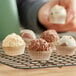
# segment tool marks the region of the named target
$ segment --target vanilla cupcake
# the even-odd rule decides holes
[[[49,60],[50,56],[51,56],[52,50],[50,44],[48,43],[43,39],[35,39],[31,41],[28,47],[28,51],[31,58],[31,59],[36,60]]]
[[[28,46],[29,42],[33,39],[36,39],[36,35],[35,34],[32,30],[26,29],[22,30],[21,30],[20,34],[23,39]]]
[[[56,24],[65,24],[66,22],[67,13],[66,9],[62,6],[58,5],[55,5],[51,10],[50,12],[49,19],[51,23]]]
[[[45,40],[52,45],[52,49],[55,50],[56,50],[55,45],[58,40],[59,40],[59,36],[55,30],[46,30],[48,31],[44,31],[41,35],[40,38],[44,39]]]
[[[8,55],[12,56],[19,55],[24,53],[26,44],[20,36],[14,33],[11,34],[6,37],[5,38],[2,43],[2,47],[5,53]]]
[[[64,36],[59,40],[57,42],[57,47],[56,45],[57,51],[56,49],[57,54],[65,56],[66,55],[74,55],[76,50],[76,43],[75,39],[71,36]]]

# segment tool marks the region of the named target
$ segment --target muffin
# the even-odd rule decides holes
[[[48,31],[44,31],[41,35],[40,38],[44,39],[45,40],[52,45],[52,49],[55,50],[56,50],[55,45],[57,41],[58,39],[59,41],[59,36],[55,30],[46,30]]]
[[[31,41],[28,47],[28,52],[31,58],[31,59],[36,60],[49,60],[50,56],[51,56],[52,50],[50,44],[48,43],[43,39],[35,39]]]
[[[24,53],[26,44],[20,36],[14,33],[11,34],[6,37],[5,38],[2,42],[2,47],[4,51],[7,55],[13,56],[23,54]]]
[[[36,39],[36,35],[35,34],[32,30],[26,29],[22,30],[21,30],[20,34],[23,39],[28,46],[29,42],[33,39]]]
[[[65,24],[66,22],[67,13],[66,9],[62,6],[58,5],[56,5],[51,9],[49,19],[51,23],[56,24]]]
[[[57,51],[56,49],[57,54],[65,56],[65,55],[69,55],[70,56],[75,54],[76,48],[76,43],[75,39],[71,36],[62,36],[62,38],[61,39],[57,41],[57,47],[56,45]]]

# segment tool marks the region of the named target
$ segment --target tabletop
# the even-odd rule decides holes
[[[0,64],[0,76],[76,76],[76,66],[70,66],[59,68],[58,67],[54,68],[49,68],[35,69],[16,69],[2,64]]]

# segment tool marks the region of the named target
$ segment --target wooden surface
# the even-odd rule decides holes
[[[18,69],[12,68],[2,64],[0,64],[0,76],[76,76],[76,66],[71,66],[59,68],[52,68],[38,69],[29,69],[27,70],[23,69],[25,70],[21,69]]]

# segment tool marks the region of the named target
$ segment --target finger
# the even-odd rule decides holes
[[[58,0],[60,1],[60,5],[64,6],[67,12],[67,16],[66,23],[69,23],[74,17],[74,13],[73,4],[74,0]]]
[[[75,16],[74,11],[74,10],[70,8],[70,9],[67,10],[67,16],[66,23],[68,23],[74,19],[74,14]]]
[[[72,5],[72,1],[74,0],[59,0],[59,4],[63,6],[67,9],[71,7]]]
[[[59,0],[50,0],[50,9],[54,6],[58,4],[59,4]]]

